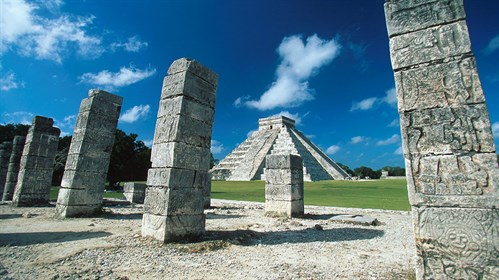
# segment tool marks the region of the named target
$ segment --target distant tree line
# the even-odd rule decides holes
[[[386,166],[382,168],[377,170],[373,170],[372,168],[364,166],[361,166],[353,170],[344,164],[339,163],[337,164],[351,176],[354,177],[364,178],[368,177],[372,179],[378,179],[382,176],[381,171],[384,170],[388,171],[388,175],[391,176],[405,176],[405,168],[399,167]]]

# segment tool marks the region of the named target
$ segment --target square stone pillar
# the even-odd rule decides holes
[[[2,201],[8,201],[12,200],[15,188],[17,183],[20,166],[20,163],[25,142],[26,138],[23,136],[15,136],[13,141],[12,152],[9,161],[6,179]]]
[[[7,176],[9,163],[12,152],[12,146],[13,146],[12,142],[7,141],[0,144],[0,197],[3,197],[5,183],[6,183]]]
[[[123,193],[127,201],[134,203],[142,204],[144,203],[145,195],[146,184],[134,182],[126,182],[124,185],[124,193]]]
[[[266,156],[266,168],[265,175],[266,179],[265,194],[265,215],[270,216],[279,216],[296,217],[303,216],[304,212],[304,190],[303,167],[303,160],[299,155],[289,154],[272,154]]]
[[[386,0],[385,12],[390,42],[390,51],[395,77],[409,195],[413,217],[418,259],[416,274],[418,279],[499,279],[499,210],[498,189],[499,173],[494,142],[488,113],[468,33],[462,0]]]
[[[31,127],[29,128],[20,163],[20,170],[18,176],[17,184],[14,192],[13,201],[13,206],[32,206],[48,204],[52,179],[54,161],[57,150],[60,132],[59,128],[53,127],[53,119],[40,116],[34,116]]]
[[[212,127],[214,117],[216,92],[218,81],[218,75],[194,60],[183,58],[173,62],[168,70],[168,74],[164,79],[151,157],[152,166],[148,173],[147,185],[142,224],[142,235],[153,237],[164,242],[185,239],[202,235],[205,230],[204,200],[206,188],[209,186],[210,178],[208,171],[211,157],[210,151]]]
[[[82,216],[91,216],[101,211],[104,188],[112,150],[123,98],[101,90],[94,89],[88,92],[88,98],[82,100],[77,120],[69,149],[56,207],[56,216],[60,218]]]

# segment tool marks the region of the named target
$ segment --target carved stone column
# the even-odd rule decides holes
[[[416,275],[420,279],[499,279],[499,233],[498,190],[499,172],[489,117],[470,43],[462,0],[386,0],[385,12],[390,42],[390,51],[395,77],[409,194],[413,217],[418,259]]]

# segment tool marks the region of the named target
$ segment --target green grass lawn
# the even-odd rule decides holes
[[[114,198],[125,199],[123,193],[119,192],[105,192],[103,196],[105,198]],[[59,187],[57,187],[53,186],[52,188],[51,186],[50,197],[50,201],[57,201],[58,191],[59,193]]]
[[[359,181],[331,181],[305,182],[305,191],[304,196],[306,205],[330,206],[360,208],[368,208],[392,210],[409,210],[410,206],[408,201],[406,183],[405,179],[391,179],[387,180]],[[259,181],[243,182],[241,181],[212,181],[212,198],[249,201],[264,202],[265,190],[265,181]]]
[[[359,208],[367,208],[393,210],[410,210],[410,206],[408,201],[406,183],[406,179],[390,179],[386,180],[360,181],[331,181],[305,182],[305,205],[329,206]],[[263,202],[265,201],[265,181],[212,181],[212,198],[233,200]],[[104,198],[124,198],[123,193],[117,192],[104,192]],[[57,200],[58,187],[52,187],[50,198],[53,201]]]

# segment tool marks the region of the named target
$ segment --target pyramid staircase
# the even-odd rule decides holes
[[[265,156],[268,154],[296,154],[301,156],[303,160],[304,181],[310,181],[344,179],[351,178],[348,174],[300,132],[294,128],[294,120],[282,116],[260,119],[259,122],[259,130],[255,132],[250,136],[224,159],[210,171],[213,180],[243,181],[254,180],[265,180],[264,168],[265,162]]]

